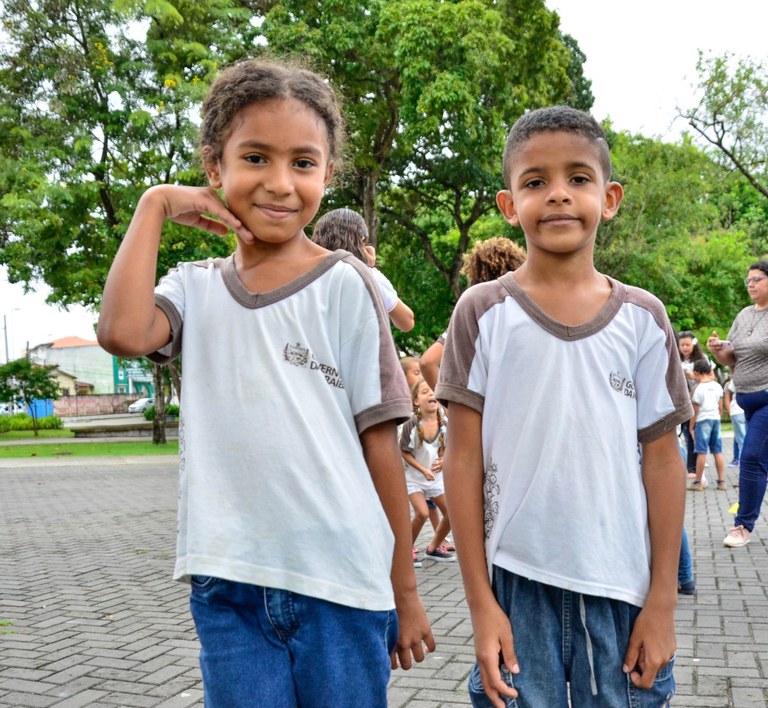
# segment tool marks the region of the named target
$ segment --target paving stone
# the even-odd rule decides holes
[[[175,540],[177,473],[175,461],[150,459],[126,465],[63,461],[35,461],[22,467],[0,460],[0,590],[2,619],[11,620],[12,633],[0,635],[0,708],[94,707],[179,708],[204,705],[198,661],[199,648],[188,607],[188,586],[171,580]],[[678,687],[673,705],[682,708],[734,708],[768,705],[768,525],[764,514],[748,547],[730,550],[722,546],[722,539],[734,520],[727,510],[738,498],[731,487],[727,493],[688,494],[685,522],[692,548],[697,591],[693,597],[680,597],[677,612],[678,647],[675,671]],[[426,562],[415,572],[437,643],[437,650],[410,671],[393,671],[388,696],[390,708],[440,708],[470,705],[465,684],[474,662],[472,631],[457,563]],[[426,528],[417,544],[423,549],[430,531]],[[729,471],[727,479],[731,485],[738,477]]]

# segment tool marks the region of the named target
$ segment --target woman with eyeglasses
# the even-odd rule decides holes
[[[734,548],[746,545],[759,516],[768,478],[768,261],[760,260],[749,267],[745,285],[754,304],[744,308],[736,317],[730,329],[727,340],[721,340],[715,331],[707,341],[708,349],[720,363],[732,368],[737,402],[744,410],[748,424],[742,452],[739,479],[739,505],[733,528],[728,533],[723,542],[725,546]]]

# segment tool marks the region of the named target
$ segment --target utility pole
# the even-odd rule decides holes
[[[5,363],[9,363],[8,335],[7,326],[7,319],[5,313],[3,316],[4,339],[5,347]]]

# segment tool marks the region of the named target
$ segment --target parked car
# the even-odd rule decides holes
[[[19,413],[25,413],[27,408],[21,403],[17,402],[13,403],[3,402],[0,405],[0,415],[11,415]]]
[[[154,402],[152,398],[140,398],[128,406],[128,412],[133,413],[142,413],[146,410],[154,406]]]

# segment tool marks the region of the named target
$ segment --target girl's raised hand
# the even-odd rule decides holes
[[[222,236],[230,229],[247,244],[253,243],[254,237],[243,225],[241,221],[229,210],[212,188],[175,185],[157,185],[147,190],[147,195],[159,200],[165,219],[184,225],[192,226]],[[208,214],[217,218],[211,218]]]

